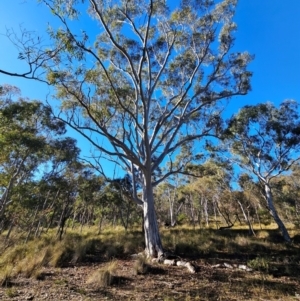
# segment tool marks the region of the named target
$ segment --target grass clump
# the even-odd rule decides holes
[[[91,285],[96,289],[102,288],[103,287],[107,287],[113,284],[115,279],[115,272],[117,268],[117,263],[116,261],[112,261],[104,267],[95,271],[95,272],[90,275],[86,282]]]
[[[136,260],[135,261],[133,268],[134,269],[134,273],[135,275],[139,275],[146,274],[149,270],[149,265],[146,256],[138,256]]]
[[[251,268],[260,271],[267,272],[269,270],[269,266],[270,260],[264,257],[258,257],[254,259],[249,261],[247,265]]]
[[[10,286],[13,275],[13,265],[9,264],[1,268],[0,271],[0,286],[5,287]]]
[[[18,293],[16,289],[14,288],[7,288],[5,292],[5,293],[8,298],[13,298],[18,296]]]
[[[17,267],[16,268],[16,272],[17,274],[21,274],[27,278],[29,278],[33,276],[38,269],[40,269],[42,261],[41,256],[37,257],[34,256],[26,257],[18,263]]]

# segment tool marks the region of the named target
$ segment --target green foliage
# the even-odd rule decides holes
[[[263,223],[265,225],[270,225],[272,221],[272,217],[271,217],[269,212],[267,211],[269,210],[263,209],[259,209],[257,212],[259,216],[261,223]]]
[[[180,213],[177,217],[177,222],[179,225],[184,224],[188,221],[188,218],[186,214],[184,213]]]
[[[266,200],[268,209],[281,231],[285,240],[290,243],[290,237],[284,224],[280,218],[274,205],[273,199],[274,191],[278,186],[275,181],[276,178],[288,172],[291,168],[300,158],[300,119],[298,103],[292,100],[285,100],[277,109],[273,104],[269,103],[260,104],[252,106],[246,106],[243,108],[229,120],[227,129],[223,135],[233,156],[234,161],[251,177],[259,182],[264,190],[263,193]],[[241,181],[242,186],[246,181]]]
[[[227,132],[232,142],[231,147],[233,153],[240,157],[240,162],[243,167],[251,166],[257,175],[261,175],[264,173],[269,174],[269,178],[290,168],[292,162],[296,160],[299,150],[299,145],[300,137],[298,129],[300,128],[300,118],[298,110],[298,105],[295,101],[289,100],[285,100],[277,109],[272,103],[259,104],[255,106],[246,106],[240,110],[240,112],[232,117],[228,124]]]
[[[16,288],[7,288],[5,292],[5,295],[6,293],[7,297],[12,298],[17,297],[19,293],[18,292]]]
[[[252,268],[256,270],[267,272],[269,268],[269,265],[270,259],[261,257],[258,257],[252,260],[248,261],[247,265]]]
[[[177,150],[184,150],[187,145],[209,133],[219,131],[221,109],[218,105],[222,99],[226,99],[233,95],[244,94],[249,90],[251,73],[246,68],[252,57],[247,53],[231,53],[236,26],[232,21],[237,1],[183,1],[172,11],[167,2],[150,1],[90,1],[88,11],[89,17],[97,19],[97,35],[93,42],[82,27],[78,32],[69,26],[68,19],[80,20],[83,16],[78,12],[82,10],[79,1],[71,1],[67,4],[58,0],[47,4],[51,11],[60,21],[62,26],[57,29],[49,28],[49,34],[54,46],[48,52],[54,55],[42,65],[46,71],[46,81],[57,88],[57,97],[62,100],[62,108],[65,112],[67,121],[92,142],[95,147],[103,154],[120,158],[120,163],[129,173],[130,169],[125,162],[129,161],[135,164],[141,172],[154,173],[160,169],[159,165]],[[106,138],[115,150],[114,154],[86,132],[90,130]],[[147,171],[145,163],[155,157],[158,158]],[[84,117],[78,119],[74,116]],[[185,160],[191,159],[186,156]]]

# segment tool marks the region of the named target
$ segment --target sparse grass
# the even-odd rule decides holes
[[[166,249],[179,255],[193,258],[206,257],[218,253],[228,253],[232,254],[237,253],[260,254],[273,252],[286,250],[288,247],[284,242],[279,231],[273,227],[269,226],[270,230],[256,230],[257,237],[249,235],[248,227],[242,228],[222,230],[202,229],[196,229],[184,227],[162,230],[162,236],[163,244]]]
[[[79,292],[81,285],[73,288],[88,299],[91,288],[99,292],[107,292],[109,299],[114,300],[115,288],[133,282],[135,287],[137,279],[139,288],[143,295],[143,288],[148,289],[149,296],[156,291],[161,300],[258,300],[258,297],[267,300],[295,300],[295,293],[300,294],[300,286],[298,282],[300,271],[300,260],[299,243],[300,231],[294,228],[292,234],[295,239],[295,243],[291,245],[284,244],[279,233],[272,224],[260,231],[256,226],[256,237],[249,236],[248,227],[239,227],[220,231],[212,229],[202,229],[185,226],[167,229],[161,229],[163,244],[166,250],[185,258],[195,260],[199,267],[199,272],[191,277],[185,275],[186,271],[178,267],[171,267],[159,266],[159,271],[143,257],[139,258],[135,261],[129,261],[129,255],[143,251],[143,240],[142,233],[137,231],[130,231],[126,232],[122,229],[105,229],[98,236],[96,228],[85,229],[80,233],[76,231],[69,231],[60,242],[56,237],[54,231],[44,235],[37,239],[24,244],[24,239],[20,238],[21,243],[13,236],[13,240],[0,255],[0,280],[3,290],[13,288],[19,277],[29,277],[40,280],[47,277],[47,269],[57,267],[79,267],[86,264],[87,270],[90,262],[99,266],[91,275],[84,278],[88,285],[86,290]],[[223,262],[247,264],[255,270],[250,272],[223,269],[211,269],[211,265]],[[67,269],[55,269],[63,272],[54,279],[53,283],[62,287],[71,287],[71,280],[64,274]],[[176,282],[180,282],[179,296],[174,295],[168,287],[170,283],[176,286]],[[122,266],[121,261],[126,262],[129,266]],[[116,269],[117,262],[121,269]],[[131,294],[135,299],[135,291]],[[154,289],[159,284],[159,290]],[[70,282],[66,285],[67,278]],[[15,298],[9,297],[6,293],[6,298]],[[120,275],[120,271],[125,274]]]
[[[65,285],[69,282],[65,279],[61,278],[60,279],[56,279],[54,282],[54,284],[59,286],[64,285]]]

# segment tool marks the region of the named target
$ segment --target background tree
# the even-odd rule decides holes
[[[193,175],[190,179],[189,184],[186,185],[185,190],[188,199],[192,200],[191,205],[197,213],[200,224],[204,222],[208,228],[210,222],[210,218],[213,217],[217,228],[219,228],[219,223],[223,220],[225,221],[228,227],[232,227],[237,214],[235,204],[233,205],[230,185],[232,178],[232,167],[215,158],[207,161],[203,164],[199,165],[189,164],[187,167],[187,171]]]
[[[8,85],[4,85],[1,90],[0,99],[0,127],[1,131],[0,138],[1,156],[0,160],[1,186],[2,193],[0,203],[0,215],[4,212],[9,199],[9,195],[14,186],[21,184],[26,177],[31,177],[40,165],[50,159],[50,142],[53,136],[57,135],[61,135],[65,133],[65,126],[63,122],[56,120],[50,118],[50,110],[40,102],[36,101],[29,101],[23,98],[19,98],[17,102],[13,100],[14,93],[19,92],[17,88]]]
[[[77,159],[79,151],[75,144],[75,140],[67,137],[62,137],[65,133],[65,124],[57,119],[52,119],[50,108],[37,101],[30,101],[21,97],[16,99],[15,94],[20,92],[17,88],[7,85],[3,85],[1,90],[0,101],[0,145],[1,149],[0,162],[0,206],[1,228],[5,227],[5,223],[15,220],[26,225],[31,229],[39,219],[40,214],[48,205],[50,190],[45,192],[42,188],[46,178],[57,176],[61,173],[68,164]],[[32,211],[37,213],[32,215]]]
[[[237,201],[243,212],[244,217],[247,222],[249,226],[249,231],[254,235],[254,231],[251,224],[250,217],[254,221],[259,224],[259,225],[262,230],[262,224],[266,225],[271,223],[271,219],[272,219],[266,206],[264,196],[264,192],[259,182],[256,181],[246,173],[241,173],[238,177],[238,184],[242,191],[238,191]]]
[[[285,241],[290,242],[291,239],[285,226],[278,214],[274,205],[272,191],[274,179],[290,169],[300,158],[300,120],[298,104],[294,101],[289,100],[285,101],[277,108],[272,103],[259,104],[255,106],[246,106],[230,119],[227,130],[227,139],[233,156],[233,160],[250,175],[256,177],[263,186],[264,190],[264,196],[266,200],[268,209],[282,233]]]
[[[287,183],[287,187],[286,192],[288,195],[289,199],[293,202],[294,206],[294,212],[296,220],[296,223],[299,224],[300,222],[300,200],[299,195],[300,189],[300,167],[299,163],[296,163],[296,164],[292,166],[292,174],[288,177],[286,181]]]
[[[174,227],[178,222],[177,218],[183,205],[184,205],[185,199],[181,193],[182,188],[183,188],[180,177],[176,174],[174,177],[170,177],[169,180],[166,180],[155,188],[155,196],[156,200],[160,203],[159,208],[160,214],[159,212],[161,222],[166,226]]]
[[[119,164],[131,175],[134,189],[133,196],[136,202],[143,207],[146,251],[151,256],[160,256],[163,252],[154,206],[153,187],[170,175],[181,171],[191,158],[186,158],[177,168],[173,164],[174,155],[179,152],[183,146],[192,149],[192,143],[218,131],[223,101],[233,96],[246,94],[250,88],[249,81],[251,74],[246,67],[252,57],[246,52],[231,52],[234,42],[233,33],[237,27],[232,20],[237,0],[225,0],[220,2],[191,0],[181,1],[176,8],[171,8],[172,2],[151,0],[133,1],[90,0],[83,3],[90,17],[96,20],[95,27],[97,37],[89,28],[76,31],[73,20],[80,20],[83,7],[79,5],[80,1],[41,0],[61,22],[61,27],[49,29],[53,45],[44,49],[33,36],[25,41],[18,43],[21,58],[28,62],[31,70],[18,76],[42,80],[56,87],[58,98],[62,100],[62,108],[65,113],[58,116],[90,141],[102,155]],[[169,168],[160,177],[153,177],[154,173],[169,160]],[[142,198],[140,199],[135,188],[137,183],[142,187]],[[46,71],[47,77],[38,72],[42,67]],[[104,144],[103,139],[111,145]],[[81,21],[80,26],[87,23]]]

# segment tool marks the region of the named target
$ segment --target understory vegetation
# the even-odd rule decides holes
[[[75,294],[72,300],[137,300],[142,297],[148,300],[295,300],[300,292],[299,274],[300,270],[300,231],[295,227],[289,226],[293,244],[286,244],[273,223],[261,229],[259,225],[255,225],[256,237],[250,235],[247,227],[240,226],[225,230],[209,229],[184,225],[171,228],[161,228],[162,241],[167,251],[179,257],[187,258],[196,266],[197,272],[192,275],[179,267],[167,266],[149,261],[143,256],[133,257],[132,255],[144,251],[143,234],[138,228],[126,231],[120,227],[107,227],[98,235],[96,227],[68,229],[61,240],[57,237],[55,229],[42,234],[39,238],[33,238],[24,243],[25,235],[20,231],[13,231],[8,239],[5,230],[1,235],[0,276],[1,287],[0,292],[1,300],[20,300],[21,292],[30,289],[34,300],[42,300],[42,291],[48,287],[49,291],[62,287],[66,299],[61,295],[60,300],[66,300],[71,291]],[[251,272],[234,268],[237,264],[249,266]],[[159,285],[161,290],[153,290],[154,285]]]

